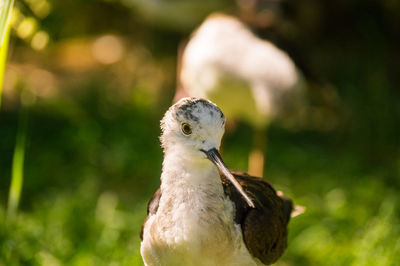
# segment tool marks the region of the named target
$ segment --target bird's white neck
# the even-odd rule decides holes
[[[178,155],[184,153],[172,150],[165,153],[161,178],[161,197],[156,215],[150,218],[152,238],[160,247],[164,246],[169,248],[159,252],[165,252],[166,265],[194,265],[189,262],[198,261],[203,261],[202,265],[233,265],[231,258],[235,259],[231,253],[235,246],[242,243],[240,231],[234,225],[234,204],[225,197],[223,188],[218,171],[214,165],[206,159],[195,159]]]
[[[221,232],[225,232],[223,228],[228,228],[233,221],[231,215],[233,208],[226,200],[222,184],[216,167],[206,159],[202,160],[192,160],[189,158],[180,157],[177,151],[165,154],[163,165],[163,172],[161,176],[161,196],[157,215],[164,229],[163,238],[168,244],[184,243],[186,239],[191,239],[191,245],[198,247],[203,240],[213,238],[213,235],[219,236]]]
[[[165,195],[181,198],[181,200],[185,200],[182,197],[190,196],[201,197],[203,192],[221,196],[223,195],[223,190],[219,174],[215,166],[210,161],[205,158],[195,158],[182,156],[184,153],[177,151],[170,151],[164,155],[163,170],[161,177],[161,192]],[[190,195],[192,194],[199,194],[197,195]]]

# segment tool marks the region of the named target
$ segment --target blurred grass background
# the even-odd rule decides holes
[[[243,12],[243,1],[208,1],[82,0],[66,1],[44,0],[16,0],[11,20],[11,33],[0,115],[0,265],[141,265],[139,232],[148,199],[159,185],[162,157],[159,141],[159,121],[171,102],[174,93],[177,46],[211,11]],[[277,265],[399,265],[400,259],[400,109],[399,24],[400,4],[396,1],[283,1],[264,12],[275,22],[259,31],[274,40],[284,39],[297,53],[311,74],[330,86],[316,86],[311,95],[314,113],[306,126],[290,131],[275,123],[268,133],[269,143],[266,161],[266,176],[273,184],[307,209],[306,213],[292,220],[290,224],[289,248]],[[251,127],[240,122],[235,131],[226,133],[224,140],[224,159],[232,169],[247,170],[247,155],[251,146]],[[17,140],[24,123],[26,138],[23,147],[23,184],[19,209],[14,217],[7,216],[7,206]]]

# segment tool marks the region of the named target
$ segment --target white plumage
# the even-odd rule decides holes
[[[180,69],[178,75],[180,88],[177,94],[210,99],[223,109],[225,114],[229,117],[243,120],[249,122],[262,136],[270,122],[280,115],[280,117],[290,114],[289,110],[303,104],[304,86],[303,77],[287,54],[268,41],[258,38],[241,22],[237,18],[222,14],[211,14],[194,33],[187,44],[180,59]],[[263,174],[257,171],[257,175]]]
[[[194,105],[194,109],[180,115],[176,108],[171,107],[162,120],[162,127],[163,133],[161,137],[162,146],[164,150],[164,158],[161,179],[161,196],[159,200],[156,213],[149,215],[143,230],[143,240],[141,246],[141,255],[146,265],[186,265],[222,266],[227,265],[258,265],[258,260],[250,255],[243,241],[241,227],[234,223],[234,217],[235,209],[232,202],[225,196],[218,171],[214,164],[209,161],[202,150],[218,149],[224,132],[225,118],[221,112],[211,103],[189,99],[183,99],[174,106],[180,106],[187,102]],[[193,133],[189,136],[182,133],[181,126],[183,122],[190,123]]]

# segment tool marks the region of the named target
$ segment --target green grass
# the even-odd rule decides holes
[[[133,195],[126,197],[116,189],[103,189],[97,178],[82,178],[80,184],[74,189],[53,192],[37,199],[30,210],[22,211],[12,223],[4,224],[4,213],[0,214],[1,228],[0,235],[5,241],[0,244],[0,264],[11,265],[142,265],[139,252],[140,242],[138,235],[141,223],[145,215],[146,197],[138,199]],[[334,179],[330,172],[317,173],[312,169],[297,176],[287,188],[297,202],[307,207],[307,212],[291,221],[288,251],[277,265],[396,265],[400,258],[400,228],[398,216],[398,198],[394,190],[391,190],[373,178],[381,178],[377,175],[366,180],[358,188],[356,184],[350,187],[345,186],[328,189],[322,184],[316,185],[315,190],[302,194],[310,182],[315,182],[319,179]],[[292,173],[272,168],[271,173],[274,177],[274,183],[279,184],[279,179],[286,180]],[[342,183],[348,176],[339,179]]]
[[[128,208],[122,208],[119,203],[118,195],[114,192],[104,192],[100,193],[94,180],[86,180],[73,192],[63,192],[51,196],[51,200],[45,199],[38,200],[31,212],[21,212],[12,223],[4,223],[4,213],[0,213],[0,228],[1,244],[0,265],[105,265],[109,265],[114,262],[118,265],[140,265],[138,228],[145,210],[145,204],[138,202]]]
[[[6,38],[7,34],[9,21],[13,6],[14,2],[14,0],[3,0],[0,7],[0,46],[4,45],[3,44],[3,41],[6,42],[7,36]]]
[[[114,106],[113,115],[105,117],[86,101],[92,96],[78,102],[82,108],[80,117],[68,111],[68,103],[61,103],[56,107],[46,104],[37,106],[30,111],[29,144],[25,146],[25,185],[21,200],[21,208],[15,218],[6,222],[6,213],[0,207],[0,265],[141,265],[139,230],[145,215],[145,208],[147,201],[158,184],[161,167],[161,149],[158,142],[158,118],[134,106]],[[399,200],[396,187],[391,185],[384,167],[369,168],[358,154],[345,148],[339,149],[315,136],[287,133],[272,128],[266,166],[269,180],[278,188],[293,198],[296,203],[307,207],[306,213],[293,219],[290,224],[289,246],[284,256],[276,265],[395,265],[400,259],[400,247]],[[227,133],[224,142],[224,157],[227,164],[233,169],[246,170],[249,145],[246,140],[251,134],[251,129],[242,125],[233,133]],[[2,121],[9,124],[16,119],[11,116]],[[21,139],[17,142],[15,156],[22,145]],[[45,111],[51,106],[53,112]]]
[[[10,31],[9,19],[11,14],[14,1],[15,0],[6,0],[2,2],[0,12],[0,108],[1,110],[2,94],[2,89],[3,85],[5,68],[7,56]]]
[[[6,30],[5,37],[3,43],[0,47],[0,109],[1,111],[2,101],[2,93],[4,80],[5,68],[7,56],[8,46],[10,30]]]
[[[17,136],[15,146],[12,164],[12,172],[8,203],[7,215],[9,219],[13,219],[17,212],[18,207],[20,200],[23,183],[24,173],[24,162],[25,148],[27,129],[27,114],[23,109],[19,118],[19,124]]]

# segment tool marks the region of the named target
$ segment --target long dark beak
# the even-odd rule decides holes
[[[215,164],[218,169],[235,187],[243,197],[246,201],[250,207],[255,208],[254,204],[247,194],[244,191],[242,187],[237,181],[226,166],[222,159],[222,158],[217,149],[213,148],[207,151],[206,151],[202,149],[200,150],[206,154],[208,159]]]

